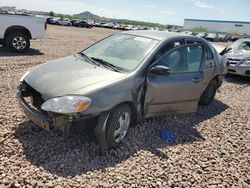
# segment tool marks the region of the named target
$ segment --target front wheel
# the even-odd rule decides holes
[[[0,45],[4,46],[2,47],[7,47],[7,45],[5,41],[4,40],[0,40]]]
[[[206,106],[211,104],[213,102],[218,86],[217,87],[217,82],[214,78],[208,85],[204,92],[203,93],[200,99],[200,105],[206,105]]]
[[[30,45],[30,41],[28,36],[22,33],[14,33],[10,34],[7,38],[6,43],[8,48],[13,51],[18,53],[22,53],[27,51],[29,49]]]
[[[127,105],[126,104],[117,107],[113,109],[108,120],[107,124],[106,135],[107,143],[109,148],[115,148],[123,141],[127,134],[130,124],[131,124],[132,116],[131,108]]]

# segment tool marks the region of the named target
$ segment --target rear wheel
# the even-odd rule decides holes
[[[130,125],[131,124],[132,116],[131,108],[129,106],[125,104],[117,107],[113,109],[111,113],[107,123],[106,136],[107,141],[109,149],[110,148],[115,148],[122,143],[122,142],[126,136]]]
[[[218,87],[217,86],[217,82],[214,78],[208,85],[204,92],[203,93],[200,99],[200,104],[202,105],[206,105],[206,106],[212,103],[213,101]]]
[[[13,33],[9,35],[8,36],[6,42],[8,48],[13,51],[18,53],[22,53],[27,51],[29,49],[30,45],[30,41],[28,36],[22,33],[20,33],[16,32],[18,33]]]

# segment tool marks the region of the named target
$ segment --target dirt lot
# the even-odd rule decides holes
[[[238,77],[227,77],[216,96],[216,100],[209,107],[200,107],[197,113],[176,116],[172,115],[147,120],[131,128],[128,137],[121,148],[111,151],[105,156],[97,156],[98,147],[95,142],[94,135],[87,132],[83,134],[74,134],[66,141],[56,132],[48,133],[30,122],[18,107],[15,97],[16,87],[20,78],[29,68],[49,60],[73,54],[96,41],[116,31],[101,29],[85,29],[55,26],[49,26],[47,37],[42,40],[33,41],[31,45],[33,49],[27,54],[20,55],[9,52],[4,48],[0,47],[0,130],[0,187],[109,187],[250,187],[250,94],[250,80]],[[174,132],[176,139],[172,143],[161,141],[159,134],[161,127]]]

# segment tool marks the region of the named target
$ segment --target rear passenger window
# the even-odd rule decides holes
[[[200,65],[202,60],[203,46],[199,45],[191,45],[193,46],[188,46],[186,52],[187,50],[187,61],[186,59],[187,72],[198,72],[200,68]]]
[[[213,54],[211,50],[211,48],[210,50],[207,46],[205,49],[205,60],[213,60],[214,58]]]

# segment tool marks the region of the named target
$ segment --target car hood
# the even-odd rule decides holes
[[[113,81],[122,77],[126,74],[123,73],[115,72],[106,68],[97,66],[87,62],[83,60],[81,56],[77,54],[77,55],[67,57],[56,60],[50,61],[44,64],[39,65],[33,69],[25,76],[24,81],[29,84],[32,88],[41,93],[44,98],[47,99],[55,97],[60,96],[76,93],[77,90],[81,90],[89,86],[96,84],[100,85],[101,82],[105,82],[106,85],[108,81]]]
[[[250,57],[250,53],[249,51],[241,50],[237,50],[233,49],[228,52],[229,53],[224,54],[227,58],[238,59],[245,59]]]

